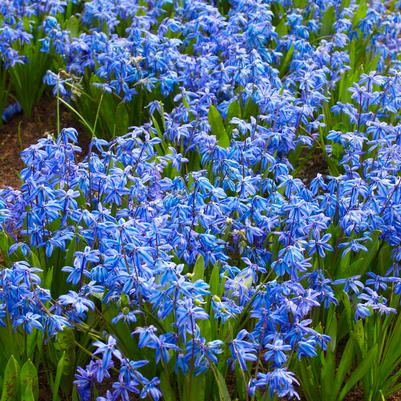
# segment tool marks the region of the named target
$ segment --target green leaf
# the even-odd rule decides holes
[[[367,271],[378,271],[380,274],[382,270],[384,270],[383,275],[391,263],[391,254],[392,253],[388,252],[387,256],[382,264],[375,261],[376,258],[380,249],[380,242],[377,238],[377,233],[372,233],[372,240],[368,245],[368,252],[364,253],[362,257],[360,257],[356,260],[354,262],[350,263],[351,256],[349,252],[347,256],[341,259],[340,266],[339,270],[336,275],[336,278],[348,277],[359,274],[363,274]],[[385,257],[386,252],[383,246],[379,255],[381,257]]]
[[[377,345],[375,345],[364,358],[354,371],[352,372],[350,376],[339,395],[338,401],[342,401],[349,391],[367,374],[374,363],[375,363],[377,355],[376,356],[377,350]]]
[[[211,334],[212,334],[211,322],[210,319],[207,319],[200,321],[198,324],[200,331],[200,332],[204,338],[208,341],[214,340],[213,339]]]
[[[329,157],[328,157],[324,159],[326,161],[328,165],[329,173],[334,176],[337,176],[339,173],[338,167],[338,163],[334,160]]]
[[[352,316],[352,312],[351,303],[349,299],[349,295],[343,290],[342,294],[341,295],[342,299],[342,303],[344,307],[344,311],[348,326],[351,327],[353,321]]]
[[[160,378],[160,388],[163,395],[163,399],[166,401],[176,401],[176,396],[172,388],[170,383],[169,376],[166,370],[162,370]]]
[[[400,366],[401,360],[401,336],[399,335],[401,328],[401,315],[398,315],[396,322],[393,324],[390,332],[385,331],[382,341],[384,344],[384,350],[381,350],[380,357],[380,364],[378,367],[378,372],[379,374],[377,378],[381,388],[387,392],[391,392],[394,386],[398,382],[398,378],[401,374]],[[394,320],[393,316],[391,315],[385,320],[389,319]]]
[[[188,151],[187,156],[189,159],[189,161],[187,165],[189,171],[197,171],[201,169],[201,157],[199,153],[200,152],[189,152]],[[160,154],[164,154],[164,151],[163,153]]]
[[[211,132],[216,136],[217,140],[217,144],[222,147],[225,148],[229,147],[230,143],[230,139],[224,126],[223,119],[218,111],[215,106],[211,105],[208,114],[208,120],[211,127]]]
[[[35,253],[36,252],[32,252],[31,255],[31,265],[34,267],[36,267],[40,268],[41,266],[41,265],[40,261],[38,257]]]
[[[333,6],[329,6],[324,13],[322,17],[320,34],[321,36],[325,36],[329,35],[332,31],[333,29],[333,25],[336,19],[336,15],[335,10]]]
[[[329,401],[338,401],[334,394],[332,387],[334,379],[335,373],[336,364],[335,355],[333,351],[329,350],[322,359],[321,377],[320,384],[321,382],[322,399]]]
[[[203,375],[196,376],[192,378],[192,382],[191,399],[188,401],[204,401],[205,399],[206,379],[206,378],[205,374],[201,374]]]
[[[354,330],[352,332],[352,337],[356,342],[358,345],[361,353],[363,357],[365,357],[367,352],[365,340],[365,334],[363,324],[361,320],[358,320],[354,326]]]
[[[282,61],[280,68],[280,75],[282,78],[287,71],[294,52],[294,47],[292,44],[291,47],[290,47]]]
[[[361,0],[359,3],[358,9],[357,10],[354,14],[353,21],[353,27],[355,27],[360,21],[362,19],[366,16],[368,9],[368,4],[367,0]]]
[[[215,378],[216,382],[218,386],[219,396],[219,401],[231,401],[231,400],[227,386],[224,378],[220,372],[217,368],[212,362],[210,365]]]
[[[336,347],[337,341],[337,318],[334,307],[331,307],[328,313],[327,324],[326,334],[330,336],[331,340],[329,347],[330,348],[332,352],[334,352]]]
[[[70,32],[70,36],[71,38],[78,37],[80,32],[80,19],[75,16],[71,16],[69,19],[66,27],[69,32]]]
[[[81,96],[80,99],[79,106],[78,104],[76,109],[62,98],[60,97],[57,98],[59,102],[76,115],[76,116],[82,124],[87,130],[90,134],[93,137],[95,133],[94,133],[92,125],[83,117],[83,113],[85,115],[89,114],[84,111],[84,107],[85,103],[89,103],[83,100],[84,96]],[[80,113],[77,109],[81,109],[82,113]]]
[[[72,397],[72,401],[79,401],[79,399],[76,386],[73,387]]]
[[[307,401],[314,401],[322,399],[321,395],[321,391],[320,379],[316,372],[313,368],[313,364],[308,363],[303,359],[296,362],[297,369],[296,373],[300,380],[303,392],[303,396],[304,395]],[[321,372],[321,365],[317,371],[317,372]]]
[[[220,269],[219,264],[220,263],[216,262],[213,267],[209,282],[210,288],[210,292],[212,296],[215,295],[220,296]]]
[[[378,263],[376,267],[378,274],[385,275],[386,270],[387,271],[388,267],[392,265],[392,258],[391,247],[387,244],[383,244],[383,245],[380,250],[378,261]]]
[[[247,388],[247,384],[248,383],[244,382],[244,377],[240,367],[237,364],[235,367],[235,383],[238,396],[241,400],[246,400],[246,394],[248,390]]]
[[[7,234],[3,231],[1,229],[0,234],[0,253],[6,263],[8,259],[8,248],[9,250],[8,238]],[[1,110],[1,105],[0,107],[0,112]],[[0,90],[1,92],[1,87]]]
[[[66,251],[64,263],[67,266],[72,266],[73,264],[74,257],[74,253],[78,250],[77,245],[77,240],[75,239],[73,239],[69,244],[67,252]]]
[[[308,0],[295,0],[294,2],[294,6],[295,8],[299,8],[302,9],[306,7],[308,3]]]
[[[341,359],[337,370],[334,383],[333,392],[337,395],[343,383],[346,376],[351,369],[352,362],[354,358],[354,348],[353,341],[350,337],[342,353]]]
[[[70,329],[65,329],[57,334],[57,341],[55,345],[60,352],[60,354],[65,351],[64,369],[63,373],[64,375],[68,374],[72,375],[75,371],[75,363],[76,359],[75,346],[75,339],[76,341],[74,330]]]
[[[151,117],[151,121],[152,120],[154,127],[155,127],[157,132],[157,136],[161,139],[163,139],[163,133],[157,120],[154,116],[153,114]]]
[[[1,401],[18,401],[19,391],[20,385],[19,387],[19,382],[20,368],[18,363],[12,354],[8,361],[5,369],[4,376],[3,384]]]
[[[275,28],[275,32],[280,36],[278,37],[282,37],[288,34],[288,31],[287,22],[286,18],[281,18],[280,21]]]
[[[44,92],[45,86],[42,80],[43,76],[50,67],[52,55],[41,52],[41,46],[36,45],[33,40],[30,45],[25,45],[23,51],[27,61],[22,64],[17,64],[12,68],[9,69],[9,76],[15,97],[20,103],[25,114],[30,117],[32,113],[33,106],[37,104]]]
[[[56,375],[52,388],[53,396],[52,400],[54,401],[58,401],[61,399],[58,395],[58,393],[62,376],[64,370],[65,364],[65,351],[64,351],[62,356],[59,361],[57,365]]]
[[[227,111],[226,122],[229,123],[232,119],[232,118],[236,117],[240,118],[241,116],[241,107],[237,99],[236,101],[232,101],[229,106]]]
[[[252,116],[258,115],[259,111],[259,108],[257,104],[250,98],[246,103],[244,108],[243,111],[243,117],[244,119],[248,119]]]
[[[99,112],[100,118],[103,122],[108,131],[109,136],[112,137],[117,133],[116,130],[117,130],[116,109],[117,107],[115,99],[112,94],[106,92],[99,96],[97,102],[101,101],[100,100],[100,96],[102,96],[102,104]],[[98,125],[99,129],[95,130],[103,135],[107,133],[101,132],[101,126]],[[95,113],[93,113],[93,118],[91,118],[91,121],[95,122]],[[100,90],[97,87],[96,90]]]
[[[28,357],[28,358],[32,358],[36,349],[38,342],[38,331],[34,331],[31,333],[26,335],[26,353]],[[49,287],[44,287],[47,288]]]
[[[116,124],[116,134],[119,135],[123,135],[128,131],[129,123],[129,118],[127,110],[125,104],[121,102],[117,105],[115,118]]]
[[[21,369],[20,376],[20,380],[21,388],[23,393],[22,398],[23,401],[28,401],[33,400],[38,398],[39,394],[38,373],[36,368],[30,359],[24,363]]]
[[[203,256],[200,254],[199,254],[196,261],[193,271],[192,280],[192,282],[194,282],[198,280],[202,280],[204,277],[205,264]]]
[[[35,397],[33,393],[32,387],[31,386],[27,386],[26,388],[25,386],[25,391],[23,390],[22,389],[23,393],[21,399],[21,401],[35,401]]]
[[[53,276],[54,272],[54,268],[52,267],[48,268],[43,273],[43,282],[44,288],[52,288]]]

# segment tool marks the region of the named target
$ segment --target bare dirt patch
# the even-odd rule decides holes
[[[20,152],[27,147],[36,142],[40,138],[45,137],[49,134],[55,134],[57,129],[57,111],[55,99],[47,98],[43,98],[41,102],[34,109],[31,118],[21,115],[17,115],[9,122],[0,127],[0,188],[7,186],[19,187],[21,183],[18,175],[23,166],[20,156]],[[89,139],[82,128],[68,111],[61,109],[60,116],[60,128],[75,127],[79,132],[79,144],[85,154],[89,143]]]

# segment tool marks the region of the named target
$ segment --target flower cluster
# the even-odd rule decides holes
[[[149,93],[147,108],[150,120],[109,141],[94,137],[83,161],[78,161],[77,131],[65,128],[58,136],[45,138],[23,151],[22,188],[0,190],[0,219],[8,244],[7,262],[17,262],[0,275],[0,317],[8,313],[15,327],[45,329],[52,335],[66,327],[78,326],[99,309],[110,317],[106,342],[96,341],[94,359],[78,371],[76,383],[81,399],[87,401],[106,378],[113,388],[97,400],[128,400],[133,393],[159,400],[162,371],[191,378],[228,363],[233,375],[238,374],[252,397],[258,390],[282,397],[297,396],[297,380],[289,365],[293,358],[313,357],[327,348],[330,338],[316,322],[316,312],[336,306],[344,296],[352,303],[354,320],[397,312],[389,297],[401,293],[400,261],[401,257],[401,127],[398,114],[401,89],[401,66],[397,59],[401,40],[399,6],[391,13],[380,0],[365,8],[352,1],[347,8],[335,1],[305,1],[302,10],[289,1],[232,0],[227,14],[208,1],[147,1],[133,7],[130,1],[85,1],[79,21],[85,29],[78,35],[69,35],[52,15],[44,19],[43,51],[53,48],[65,59],[67,72],[121,98],[122,104],[136,101],[143,89]],[[52,71],[45,78],[58,95],[69,97],[71,85]],[[317,155],[325,161],[321,171],[309,174],[299,160],[302,154]],[[122,350],[116,340],[123,327],[137,351]],[[58,276],[47,289],[41,288],[39,274]],[[47,2],[46,14],[56,14],[65,2]],[[150,379],[138,371],[148,363],[159,373]],[[385,258],[386,271],[372,271],[377,256]],[[370,64],[358,69],[362,43]]]

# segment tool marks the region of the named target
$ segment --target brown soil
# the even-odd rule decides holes
[[[347,395],[344,399],[344,401],[364,401],[363,393],[360,389],[356,388],[358,389],[353,390],[349,393]],[[385,399],[387,400],[385,401],[401,401],[401,391],[400,391]]]
[[[300,156],[306,159],[301,169],[299,170],[296,178],[300,178],[305,184],[309,185],[311,181],[315,178],[318,173],[322,174],[324,176],[328,174],[329,172],[327,163],[323,155],[319,150],[315,148],[311,154],[306,151]]]
[[[23,168],[23,164],[20,158],[20,152],[31,144],[36,143],[38,139],[55,133],[57,124],[56,100],[48,98],[43,98],[39,105],[34,108],[31,118],[21,115],[16,116],[8,123],[0,127],[0,188],[6,186],[19,187],[21,183],[17,173]],[[79,139],[79,144],[85,153],[88,146],[89,140],[87,136],[82,128],[68,111],[61,109],[60,118],[60,128],[74,127],[80,132]]]
[[[401,401],[401,391],[396,392],[398,393],[392,395],[392,396],[389,397],[387,401]]]
[[[344,401],[364,401],[363,393],[361,389],[357,388],[353,390],[352,390],[348,393],[344,399]]]

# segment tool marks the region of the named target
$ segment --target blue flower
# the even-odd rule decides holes
[[[244,329],[239,332],[234,340],[230,343],[230,347],[232,355],[230,359],[232,368],[234,368],[235,364],[238,363],[242,371],[247,371],[247,361],[256,362],[257,360],[257,348],[255,344],[244,339],[250,334]]]
[[[111,336],[109,336],[107,344],[104,343],[100,341],[96,341],[92,344],[97,348],[95,352],[94,351],[94,355],[101,354],[102,354],[102,357],[103,369],[107,369],[109,368],[112,356],[113,356],[120,360],[122,359],[122,356],[120,352],[116,347],[117,343],[115,339]]]

